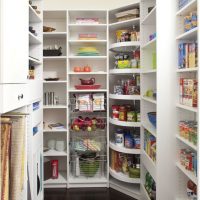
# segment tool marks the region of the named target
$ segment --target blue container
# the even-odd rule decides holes
[[[147,112],[148,118],[149,120],[152,125],[156,128],[156,120],[157,122],[156,117],[156,112],[149,112],[148,114]]]

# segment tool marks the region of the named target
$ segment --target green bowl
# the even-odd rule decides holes
[[[97,172],[99,168],[99,161],[91,160],[93,161],[88,160],[86,161],[81,161],[80,164],[80,168],[81,172],[83,172],[87,177],[91,177],[95,176],[95,175]]]

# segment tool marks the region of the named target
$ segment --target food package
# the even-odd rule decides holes
[[[105,110],[105,106],[104,93],[95,93],[97,94],[93,94],[93,111],[100,111]]]
[[[78,94],[76,97],[76,109],[78,109],[80,111],[92,111],[92,99],[90,94]]]

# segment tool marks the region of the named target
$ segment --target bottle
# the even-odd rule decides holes
[[[58,179],[58,160],[53,160],[51,161],[52,173],[52,179]]]
[[[76,177],[80,176],[80,171],[79,158],[78,153],[76,156],[75,166],[76,164],[75,169],[75,173]]]
[[[137,26],[133,25],[133,29],[131,33],[131,41],[137,41],[137,34],[136,27]]]
[[[115,144],[120,147],[124,147],[124,134],[122,129],[117,129],[116,133],[115,134]]]

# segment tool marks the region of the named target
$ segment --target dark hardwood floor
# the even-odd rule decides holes
[[[134,200],[134,199],[117,191],[112,189],[102,188],[82,188],[80,189],[45,189],[44,195],[44,200]]]

